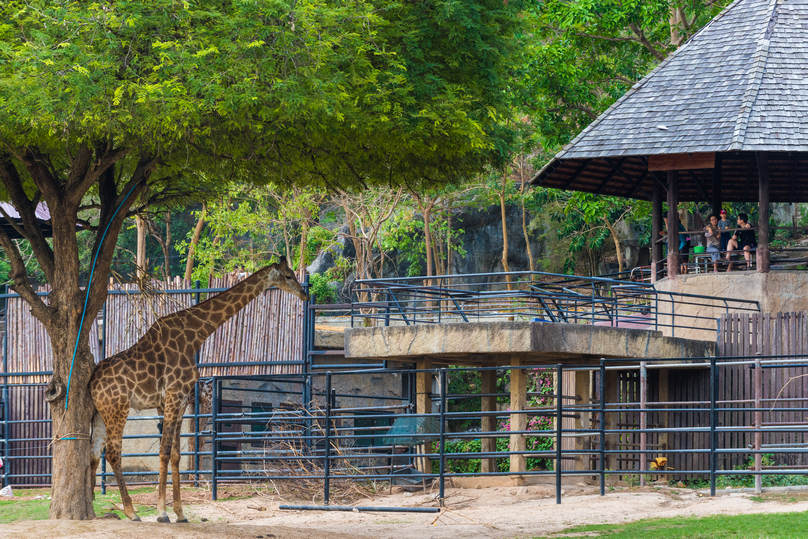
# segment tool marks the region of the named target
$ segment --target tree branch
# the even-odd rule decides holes
[[[0,180],[6,188],[13,205],[20,215],[23,230],[17,230],[21,235],[28,240],[39,263],[49,282],[53,282],[55,264],[53,251],[40,227],[35,212],[40,193],[36,194],[33,201],[29,199],[24,191],[21,179],[17,170],[10,158],[6,157],[0,164]]]
[[[646,37],[642,29],[638,27],[635,23],[630,23],[629,26],[632,31],[638,37],[640,42],[657,60],[662,61],[667,57],[656,49],[650,42]]]
[[[29,283],[25,266],[23,259],[16,243],[10,239],[7,233],[0,228],[0,244],[6,253],[11,263],[11,271],[8,276],[13,282],[12,289],[22,297],[29,305],[34,316],[48,328],[50,325],[52,313],[50,308],[46,306],[41,297],[37,295]]]

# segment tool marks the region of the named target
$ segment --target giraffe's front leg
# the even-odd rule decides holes
[[[182,423],[182,419],[180,416],[175,432],[174,441],[172,446],[171,457],[173,496],[173,505],[174,511],[177,517],[177,523],[188,523],[187,519],[184,515],[181,502],[181,493],[180,488],[181,484],[180,469],[181,445],[180,444]]]
[[[164,408],[163,427],[160,448],[159,474],[158,495],[158,516],[157,521],[163,523],[169,523],[170,521],[166,511],[166,499],[167,471],[174,444],[175,438],[177,438],[180,425],[180,402],[174,398],[169,403],[168,398]]]

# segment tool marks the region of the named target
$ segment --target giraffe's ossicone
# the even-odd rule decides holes
[[[169,459],[171,463],[173,482],[173,506],[178,522],[186,522],[180,501],[180,435],[181,419],[199,376],[194,356],[207,337],[265,290],[274,286],[306,301],[307,295],[283,257],[280,262],[263,268],[231,288],[195,306],[160,318],[132,347],[99,362],[88,385],[97,411],[93,419],[92,469],[96,470],[105,448],[107,460],[113,469],[120,491],[125,513],[131,520],[140,520],[133,508],[122,473],[121,464],[121,451],[123,430],[130,408],[163,410],[163,424],[159,456],[158,522],[170,522],[166,512],[166,488]]]

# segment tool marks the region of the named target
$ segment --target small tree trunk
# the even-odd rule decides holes
[[[424,234],[426,257],[426,266],[427,286],[432,286],[432,281],[429,277],[433,276],[433,251],[430,222],[431,220],[431,214],[432,204],[428,203],[422,210],[422,212],[424,223]]]
[[[453,253],[452,246],[452,221],[451,206],[450,208],[447,203],[447,218],[446,255],[446,274],[448,275],[452,274]]]
[[[164,272],[165,280],[169,281],[171,277],[170,250],[170,246],[172,241],[171,220],[171,211],[166,211],[164,215],[166,226],[166,232],[164,240],[161,244],[164,257]]]
[[[298,278],[301,283],[303,282],[306,272],[306,263],[305,256],[307,239],[308,229],[307,225],[304,223],[302,227],[301,233],[300,254],[298,264]]]
[[[202,211],[197,222],[189,247],[186,265],[185,274],[184,276],[186,281],[190,281],[192,276],[195,250],[200,240],[202,230],[204,228],[206,212],[206,207],[203,203]]]
[[[519,165],[519,169],[521,184],[520,193],[522,216],[522,229],[526,244],[526,252],[528,256],[530,273],[535,271],[533,255],[527,228],[525,198],[525,186],[526,182],[524,180],[524,157],[520,155]]]
[[[621,273],[623,272],[625,263],[620,241],[619,240],[616,228],[605,218],[603,220],[612,237],[615,244],[616,252],[618,261],[619,271]]]
[[[136,277],[139,282],[146,276],[148,260],[146,254],[146,241],[147,225],[141,217],[136,216],[137,245],[136,262]]]
[[[508,262],[508,236],[507,229],[506,208],[504,191],[506,179],[503,177],[503,189],[499,194],[501,209],[502,232],[503,244],[502,256],[501,260],[504,272],[510,272],[510,268]],[[508,284],[508,289],[513,291],[512,278],[510,275],[506,275],[506,280]]]

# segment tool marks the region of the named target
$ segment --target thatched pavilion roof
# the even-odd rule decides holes
[[[808,202],[808,0],[736,0],[624,95],[556,155],[532,180],[536,185],[632,198],[650,198],[654,181],[664,182],[664,173],[657,163],[671,159],[694,165],[680,165],[679,201],[710,200],[715,181],[724,186],[718,198],[722,201],[756,201],[758,196],[758,172],[755,152],[768,152],[770,202]]]

